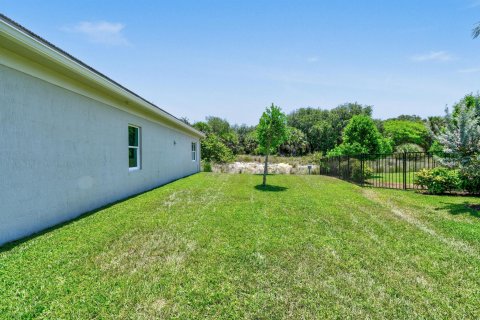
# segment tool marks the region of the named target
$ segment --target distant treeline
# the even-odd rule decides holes
[[[394,151],[435,151],[441,149],[433,136],[444,129],[447,119],[443,116],[433,116],[425,119],[415,115],[403,115],[386,120],[372,119],[372,106],[355,103],[346,103],[332,109],[312,108],[300,108],[287,115],[290,134],[289,139],[278,148],[277,154],[287,156],[301,156],[309,153],[336,154],[361,152],[386,153]],[[220,162],[229,162],[238,154],[258,154],[259,150],[255,126],[231,124],[226,120],[215,116],[208,116],[205,121],[195,122],[193,126],[206,134],[206,138],[202,141],[202,158],[209,161]],[[480,102],[479,95],[468,94],[453,106],[453,115],[461,105],[479,106]],[[355,133],[362,136],[355,139]]]

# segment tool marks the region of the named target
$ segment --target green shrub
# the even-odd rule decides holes
[[[228,163],[234,160],[234,156],[232,152],[221,140],[217,135],[213,134],[207,134],[206,138],[202,139],[201,146],[201,153],[202,157],[206,162],[223,163]]]
[[[400,152],[412,152],[410,153],[419,152],[424,152],[424,149],[420,146],[416,144],[410,143],[406,143],[400,145],[395,148],[395,152],[399,153]]]
[[[480,160],[473,160],[468,164],[462,167],[459,172],[460,180],[460,187],[466,191],[476,194],[480,194]]]
[[[212,167],[210,162],[209,161],[205,161],[204,163],[203,161],[203,172],[212,172]]]
[[[364,165],[363,170],[363,175],[360,161],[358,160],[353,160],[353,163],[351,163],[351,179],[356,182],[361,182],[365,180],[369,179],[373,177],[373,169],[368,166]]]
[[[323,153],[321,152],[316,152],[309,154],[304,157],[304,162],[307,163],[313,163],[317,164],[320,163],[320,162],[323,157]]]
[[[432,169],[423,169],[416,174],[415,181],[414,183],[419,186],[428,190],[429,193],[434,194],[442,194],[448,191],[454,190],[459,188],[460,182],[458,171],[446,168],[440,167]]]
[[[374,171],[371,167],[364,165],[364,179],[369,179],[373,177],[374,175]]]
[[[358,143],[357,144],[356,142],[352,144],[348,143],[343,143],[337,146],[333,149],[329,151],[328,150],[327,157],[332,157],[346,155],[353,155],[364,154],[369,153],[369,150]]]

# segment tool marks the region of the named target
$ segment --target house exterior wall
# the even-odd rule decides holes
[[[139,193],[199,171],[200,147],[198,137],[149,119],[64,88],[0,64],[0,137],[2,144],[0,155],[0,244],[20,238],[73,218],[83,213],[132,195]],[[128,165],[128,124],[141,127],[141,170],[130,172]],[[197,161],[192,161],[191,142],[196,142],[198,152]]]

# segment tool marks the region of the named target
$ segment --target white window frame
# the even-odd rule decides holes
[[[191,152],[192,162],[196,162],[197,160],[197,144],[196,142],[192,142],[191,145]]]
[[[136,149],[137,151],[137,165],[134,167],[130,167],[130,161],[129,157],[128,160],[129,172],[136,171],[141,169],[141,127],[134,125],[130,124],[129,123],[128,128],[132,127],[138,129],[138,146],[130,146],[129,140],[130,140],[128,136],[128,149],[130,152],[130,149]]]

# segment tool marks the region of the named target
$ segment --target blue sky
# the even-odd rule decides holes
[[[217,115],[235,123],[256,124],[263,109],[273,102],[288,112],[300,107],[314,107],[331,108],[348,101],[374,105],[374,117],[387,118],[402,114],[415,114],[423,116],[443,114],[443,110],[466,94],[480,90],[480,39],[471,40],[471,28],[480,20],[480,0],[404,1],[247,1],[221,0],[187,1],[68,1],[0,0],[1,12],[139,94],[177,116],[185,116],[192,121],[201,120],[208,115]]]

